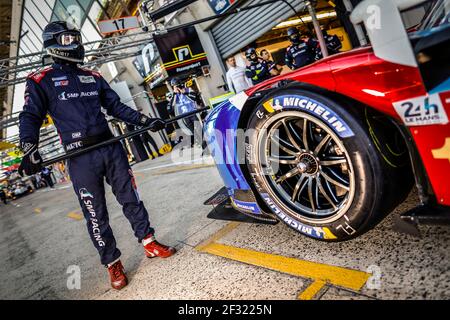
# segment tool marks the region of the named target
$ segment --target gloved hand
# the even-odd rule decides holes
[[[25,175],[32,175],[40,171],[42,167],[42,163],[43,161],[39,153],[38,149],[38,145],[35,143],[22,142],[20,147],[24,155],[21,163],[18,169],[19,174],[23,177],[25,172]]]
[[[165,128],[166,126],[166,122],[159,118],[150,118],[146,116],[142,116],[144,117],[141,120],[142,124],[146,127],[150,127],[150,131],[155,132],[156,132]]]
[[[159,118],[155,118],[151,119],[151,122],[147,125],[150,126],[150,130],[153,132],[156,132],[165,128],[166,126],[166,122]]]

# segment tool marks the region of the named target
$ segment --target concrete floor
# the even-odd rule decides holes
[[[423,238],[417,238],[395,233],[392,229],[392,216],[414,205],[416,196],[412,194],[407,201],[376,228],[356,240],[342,243],[322,243],[302,236],[280,223],[275,226],[243,223],[235,224],[224,221],[211,220],[206,217],[211,208],[203,205],[204,201],[223,186],[221,179],[211,162],[191,161],[187,151],[182,159],[173,154],[133,166],[141,196],[148,209],[159,240],[177,247],[178,253],[169,259],[148,259],[144,257],[142,249],[133,236],[130,226],[110,192],[107,197],[112,225],[130,281],[129,286],[120,292],[110,289],[107,272],[99,263],[98,256],[87,234],[71,184],[57,185],[56,190],[42,190],[6,205],[0,205],[0,256],[2,268],[0,275],[0,299],[292,299],[305,298],[324,299],[450,299],[450,229],[445,227],[421,227]],[[202,251],[198,245],[214,235],[214,243],[228,249],[219,254],[207,246]],[[68,289],[67,283],[73,274],[74,266],[81,271],[80,289]],[[339,284],[347,270],[356,279],[364,279],[356,288]],[[326,281],[313,291],[314,280],[319,285],[325,271],[337,282]],[[242,249],[247,250],[232,257],[224,257]],[[249,262],[247,257],[257,257]]]

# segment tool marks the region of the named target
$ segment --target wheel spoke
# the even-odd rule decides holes
[[[335,185],[348,191],[351,189],[348,186],[341,183],[328,176],[327,174],[322,171],[321,174],[327,181]]]
[[[318,145],[314,151],[315,154],[318,155],[322,148],[328,143],[331,138],[331,135],[329,134],[327,134],[321,141]]]
[[[286,124],[286,119],[283,119],[282,122],[288,137],[290,142],[298,151],[302,151],[302,149],[298,144],[293,137],[290,129],[287,123]]]
[[[269,159],[272,162],[280,163],[281,164],[286,164],[295,165],[299,162],[298,161],[296,158],[292,159],[288,159],[275,156],[270,156]]]
[[[330,197],[327,193],[322,184],[320,181],[320,177],[318,177],[317,180],[317,184],[319,189],[321,193],[325,198],[332,206],[335,211],[337,208],[336,204],[335,203]]]
[[[278,136],[274,135],[271,136],[271,141],[275,143],[280,149],[291,155],[296,156],[299,154],[299,153],[288,148],[284,146],[280,143],[280,141],[289,146],[293,148],[296,148],[289,143],[285,141]]]
[[[306,117],[303,122],[303,139],[303,143],[305,147],[305,150],[309,150],[309,146],[307,138],[308,119],[307,121]]]
[[[280,184],[281,183],[287,179],[292,177],[300,173],[299,169],[297,167],[293,169],[289,171],[289,172],[284,175],[280,177],[276,180],[276,183]]]
[[[294,202],[295,202],[297,198],[300,194],[307,182],[306,180],[306,176],[302,174],[295,187],[293,192],[291,200]],[[301,187],[303,183],[303,187],[301,189]]]
[[[291,134],[292,133],[294,138],[296,138],[296,141],[302,142],[302,138],[298,131],[297,129],[296,131],[295,127],[298,129],[298,127],[296,124],[295,126],[294,128],[294,124],[291,122],[289,122],[288,125],[291,130]]]
[[[348,161],[344,158],[340,159],[332,160],[326,160],[320,161],[320,164],[323,166],[329,166],[341,164],[345,163]]]
[[[336,180],[337,181],[345,185],[349,185],[349,182],[344,178],[336,172],[336,170],[330,167],[326,167],[327,172],[329,172],[329,176],[330,176]]]
[[[321,208],[319,201],[319,187],[317,181],[317,179],[315,179],[313,180],[317,183],[315,183],[315,194],[316,208],[319,209]]]
[[[339,203],[338,197],[337,196],[334,192],[332,188],[327,180],[324,180],[324,184],[321,185],[324,187],[324,188],[332,198],[332,199],[334,202],[335,203]]]
[[[313,178],[311,177],[309,177],[308,182],[308,193],[310,204],[311,204],[312,212],[314,212],[316,211],[315,202],[314,204],[313,189]]]

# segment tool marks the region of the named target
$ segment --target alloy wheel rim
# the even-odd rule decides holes
[[[353,167],[348,152],[339,137],[323,122],[305,113],[298,111],[285,111],[274,116],[265,123],[258,137],[257,165],[263,174],[263,181],[272,197],[278,199],[279,204],[301,220],[311,223],[329,223],[337,220],[345,214],[352,202],[355,191],[355,183]]]

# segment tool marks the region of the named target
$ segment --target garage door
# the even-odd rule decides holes
[[[215,40],[219,52],[224,59],[254,41],[279,23],[296,14],[285,2],[279,1],[274,3],[228,16],[217,24],[211,28],[212,35]],[[304,5],[304,0],[285,0],[294,7],[297,12],[303,11]],[[243,7],[253,4],[261,3],[261,0],[251,0],[246,2]]]

